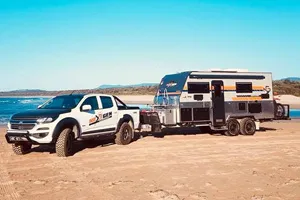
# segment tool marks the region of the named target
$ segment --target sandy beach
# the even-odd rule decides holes
[[[154,96],[150,95],[118,95],[120,96],[116,96],[120,99],[125,103],[128,104],[143,104],[141,105],[153,104]]]
[[[73,199],[119,199],[170,200],[248,199],[253,200],[300,200],[300,121],[294,121],[276,122],[262,124],[262,130],[253,136],[228,137],[195,132],[186,135],[181,132],[167,135],[163,138],[157,138],[150,135],[140,139],[127,146],[119,146],[112,144],[108,141],[101,141],[90,143],[81,143],[76,146],[77,152],[74,156],[66,158],[60,158],[55,155],[52,148],[44,146],[34,148],[31,153],[23,156],[14,155],[11,150],[11,146],[7,144],[4,138],[5,127],[0,128],[0,200],[17,199]]]
[[[277,95],[279,96],[275,96],[276,100],[280,103],[282,104],[286,104],[291,105],[289,106],[293,109],[300,109],[300,97],[297,97],[293,95]]]

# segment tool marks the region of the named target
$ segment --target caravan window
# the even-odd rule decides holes
[[[237,82],[236,85],[236,92],[239,93],[252,93],[253,89],[252,87],[252,83],[243,83]]]
[[[188,93],[192,93],[190,94],[197,93],[208,93],[210,92],[209,83],[207,82],[200,82],[196,83],[188,83]]]
[[[159,95],[161,96],[155,96],[154,103],[154,104],[159,105],[179,105],[179,95],[173,96],[165,96]]]

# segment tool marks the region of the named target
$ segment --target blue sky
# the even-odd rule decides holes
[[[72,0],[0,0],[0,91],[7,90],[30,88],[37,88],[50,90],[67,89],[94,88],[102,84],[131,84],[145,82],[159,82],[164,74],[190,70],[202,70],[214,68],[246,68],[252,71],[269,71],[273,72],[274,79],[290,76],[300,76],[300,24],[300,1],[284,0],[186,0],[151,0],[147,1],[129,0]]]

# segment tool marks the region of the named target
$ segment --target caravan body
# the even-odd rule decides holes
[[[203,125],[207,124],[213,127],[221,127],[226,125],[227,121],[231,118],[240,119],[249,117],[257,121],[271,120],[274,119],[275,109],[275,103],[273,99],[272,73],[257,72],[225,71],[190,71],[176,74],[167,75],[162,79],[154,100],[154,109],[158,112],[160,119],[162,125],[166,126]]]

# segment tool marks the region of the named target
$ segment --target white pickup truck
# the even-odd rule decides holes
[[[67,157],[73,153],[72,148],[74,140],[79,140],[88,139],[105,135],[115,135],[115,144],[125,145],[130,143],[134,137],[134,129],[138,129],[140,121],[140,116],[139,107],[130,107],[123,103],[121,100],[114,96],[102,94],[90,94],[86,95],[78,94],[65,95],[57,96],[49,100],[35,110],[18,113],[12,116],[8,124],[8,129],[6,135],[6,139],[8,143],[12,143],[13,150],[16,154],[21,155],[29,152],[33,144],[51,144],[55,145],[57,155],[61,157]]]

